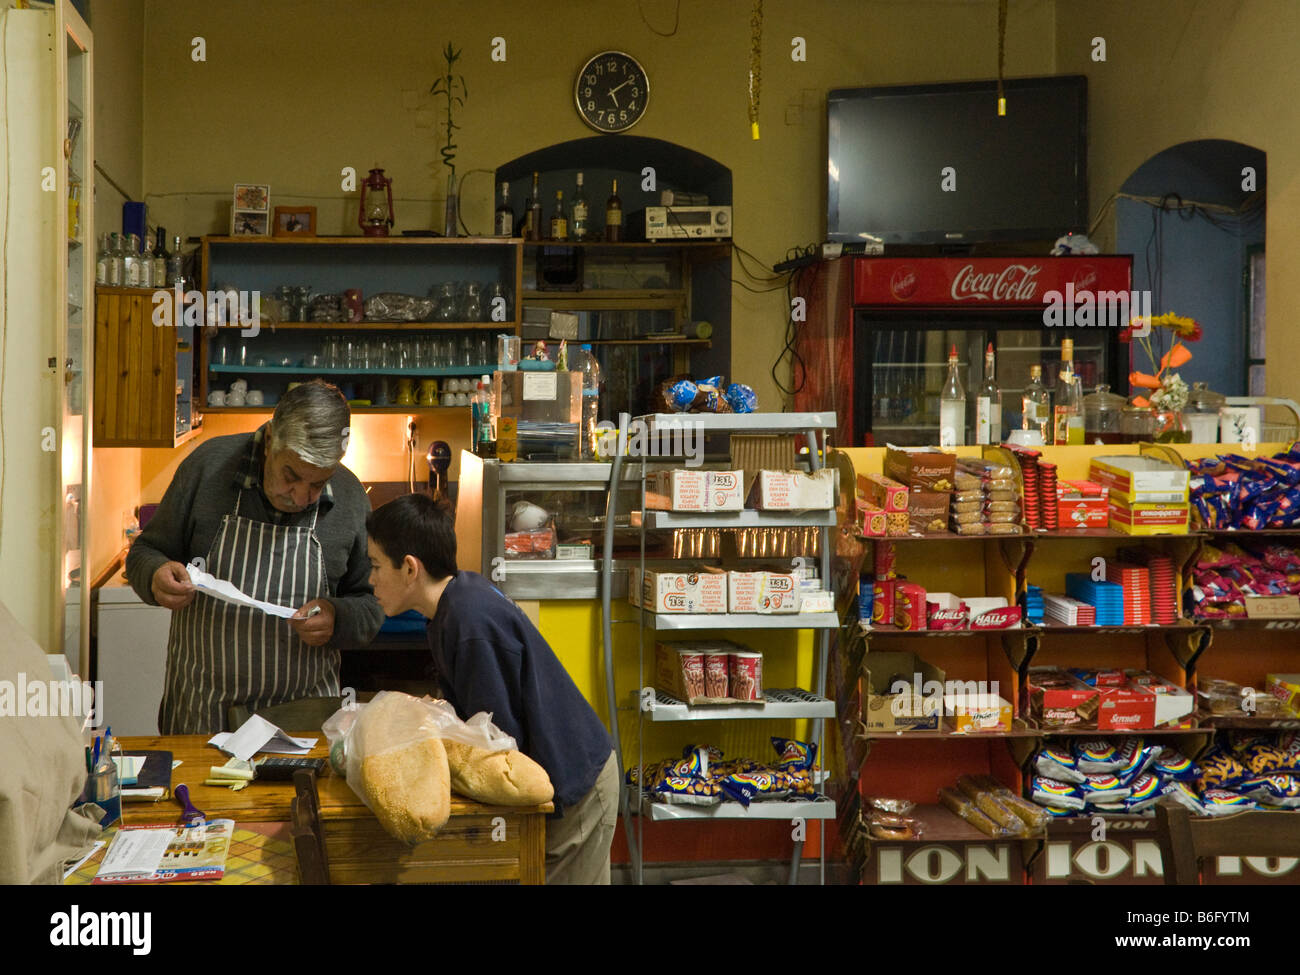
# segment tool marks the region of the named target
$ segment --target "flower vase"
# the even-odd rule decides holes
[[[454,173],[449,176],[446,197],[444,228],[444,236],[449,237],[459,236],[459,216],[458,195]]]
[[[1154,431],[1154,438],[1156,443],[1191,443],[1191,435],[1184,421],[1181,411],[1156,407],[1153,413]]]

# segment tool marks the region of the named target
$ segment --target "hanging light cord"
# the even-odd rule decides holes
[[[1005,52],[1004,53],[1007,16],[1008,0],[999,0],[998,13],[998,62],[997,77],[998,115],[1005,115],[1005,96],[1003,84]]]
[[[751,138],[758,141],[759,135],[758,115],[761,89],[761,46],[763,19],[762,0],[754,0],[751,17],[751,47],[749,63],[749,104],[748,115],[751,126]]]

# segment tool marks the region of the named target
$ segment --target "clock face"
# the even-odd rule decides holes
[[[588,125],[600,132],[619,132],[627,130],[644,116],[648,99],[648,77],[637,61],[627,54],[611,51],[592,57],[579,73],[575,85],[575,101],[580,115]]]

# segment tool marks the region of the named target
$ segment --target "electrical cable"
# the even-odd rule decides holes
[[[653,27],[646,18],[642,6],[642,0],[637,0],[637,6],[638,12],[644,24],[651,32],[661,37],[671,37],[676,35],[678,29],[680,13],[680,0],[675,3],[674,19],[674,23],[671,31],[665,33]]]

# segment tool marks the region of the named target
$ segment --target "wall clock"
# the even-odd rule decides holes
[[[599,132],[610,133],[626,131],[644,116],[648,99],[648,78],[642,66],[631,56],[617,51],[607,51],[592,57],[580,70],[575,83],[575,101],[579,114],[588,125]]]

